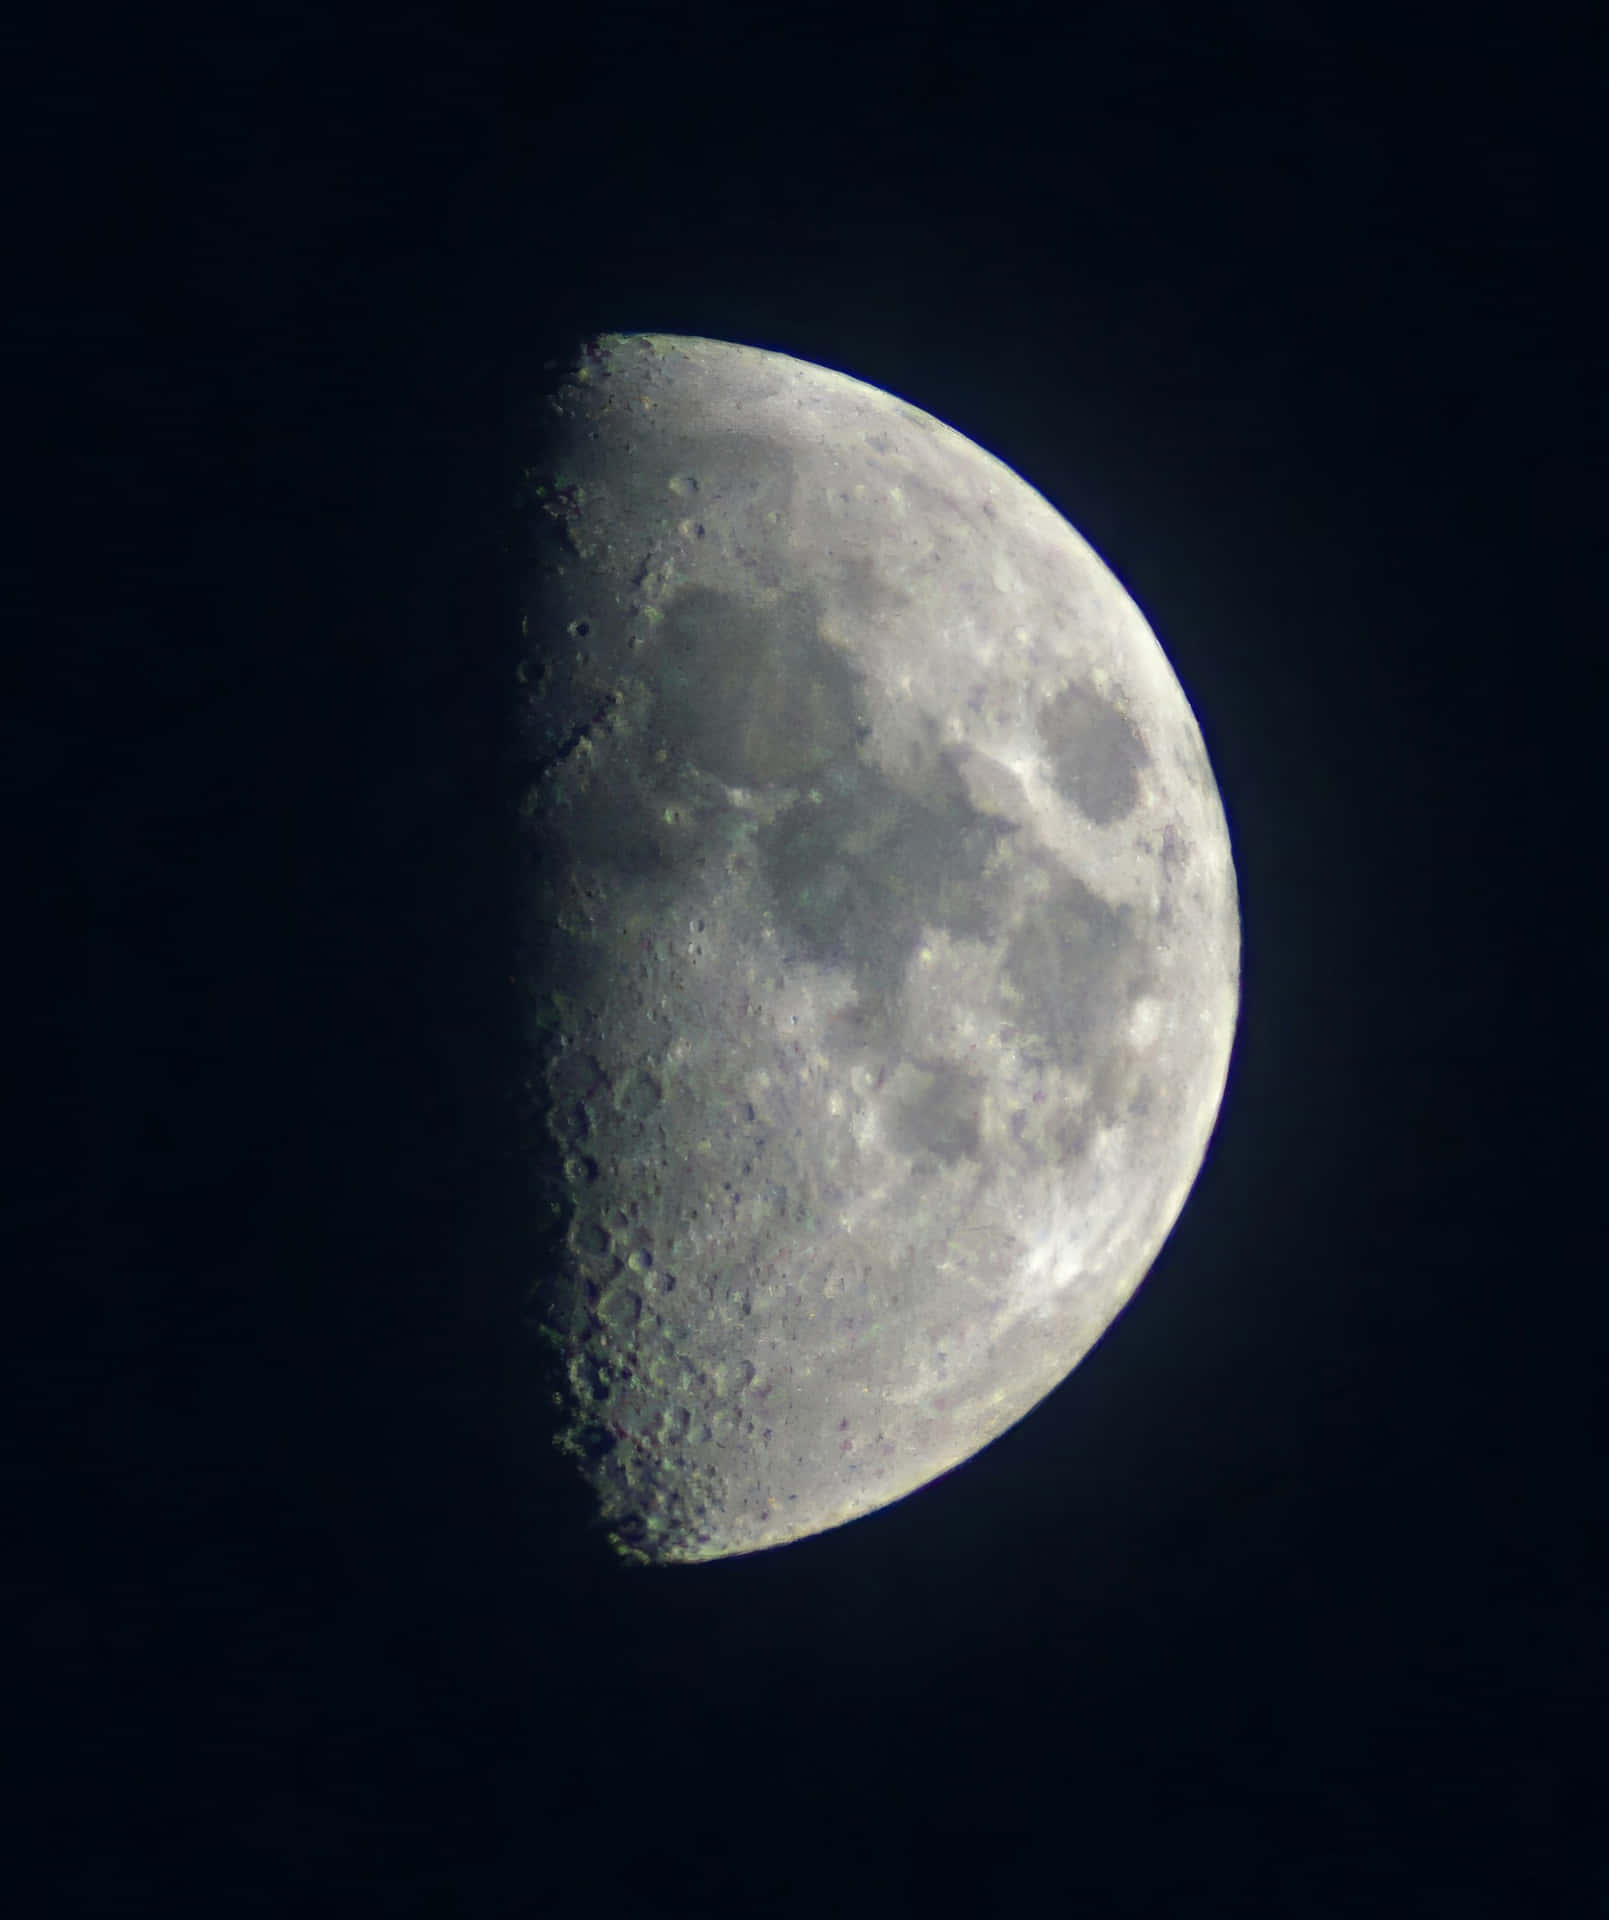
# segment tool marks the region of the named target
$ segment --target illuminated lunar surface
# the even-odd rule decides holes
[[[957,1465],[1024,1415],[1074,1368],[1144,1278],[1195,1180],[1222,1098],[1238,1007],[1239,921],[1227,827],[1195,717],[1147,622],[1091,548],[1026,481],[928,414],[844,375],[771,352],[694,338],[626,334],[594,340],[556,381],[530,493],[540,531],[525,606],[522,725],[528,757],[524,977],[542,1146],[562,1168],[560,1257],[539,1292],[570,1386],[563,1438],[620,1547],[652,1562],[701,1561],[780,1545],[872,1512]]]

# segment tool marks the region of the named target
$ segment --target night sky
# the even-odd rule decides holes
[[[71,827],[40,895],[69,928],[59,1062],[38,1105],[71,1146],[61,1186],[12,1175],[66,1257],[22,1357],[25,1713],[26,1907],[84,1914],[715,1915],[1448,1916],[1590,1913],[1609,1885],[1593,1836],[1609,1689],[1601,1166],[1602,844],[1598,728],[1603,370],[1589,246],[1601,87],[1585,36],[1543,30],[1538,9],[1375,35],[1337,8],[1123,4],[989,7],[964,31],[904,9],[699,11],[415,6],[349,29],[322,6],[248,8],[169,32],[137,14],[37,51],[18,222],[46,265],[13,284],[13,319],[41,367],[65,370],[33,553],[65,707],[16,746],[25,812]],[[553,1449],[527,1304],[540,1242],[521,1145],[512,678],[524,524],[512,507],[551,362],[598,330],[639,328],[744,341],[844,369],[933,413],[1020,471],[1084,533],[1148,614],[1199,717],[1231,824],[1244,916],[1244,1009],[1219,1128],[1185,1214],[1134,1302],[1069,1382],[980,1458],[891,1509],[797,1547],[693,1570],[622,1569]]]

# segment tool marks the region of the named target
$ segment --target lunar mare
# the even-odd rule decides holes
[[[1067,1375],[1129,1299],[1169,1234],[1199,1169],[1222,1098],[1238,1007],[1239,919],[1227,827],[1196,719],[1146,620],[1092,549],[1028,483],[942,423],[876,388],[778,353],[684,336],[610,335],[588,344],[551,395],[545,460],[529,477],[539,531],[526,600],[521,723],[534,770],[526,797],[525,974],[542,1145],[562,1168],[562,1248],[541,1300],[569,1382],[564,1436],[621,1547],[652,1562],[699,1561],[771,1547],[870,1513],[954,1467],[1024,1415]]]

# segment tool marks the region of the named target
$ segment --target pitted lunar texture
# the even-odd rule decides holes
[[[1238,1002],[1239,922],[1226,823],[1195,717],[1146,620],[1088,545],[1029,484],[950,428],[880,390],[781,354],[701,339],[629,334],[593,340],[555,387],[543,460],[528,477],[538,525],[520,674],[529,783],[525,975],[543,1144],[563,1167],[564,1255],[540,1293],[573,1395],[563,1435],[621,1548],[650,1562],[700,1561],[780,1545],[871,1512],[951,1469],[1019,1419],[1067,1375],[1130,1298],[1172,1228],[1200,1166],[1224,1089]]]

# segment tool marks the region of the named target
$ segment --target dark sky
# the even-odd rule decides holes
[[[70,717],[33,728],[16,751],[28,807],[74,823],[46,897],[71,915],[60,1095],[73,1175],[24,1198],[71,1250],[63,1313],[28,1349],[24,1594],[46,1890],[70,1913],[617,1915],[1081,1915],[1585,1914],[1608,1889],[1592,1838],[1609,1686],[1598,1168],[1602,841],[1596,733],[1603,367],[1588,250],[1601,89],[1586,38],[1542,26],[1540,8],[1377,35],[1305,5],[1123,4],[986,8],[965,32],[905,9],[567,10],[413,7],[347,30],[323,6],[244,8],[167,37],[139,13],[39,51],[18,222],[45,264],[12,288],[25,346],[69,379],[53,409],[38,574]],[[1067,1385],[977,1461],[878,1517],[779,1553],[662,1575],[621,1572],[549,1444],[523,1317],[535,1239],[519,1155],[509,688],[519,529],[509,510],[548,361],[607,327],[710,334],[841,367],[938,415],[1020,470],[1088,536],[1149,614],[1201,719],[1234,835],[1245,926],[1244,1013],[1221,1122],[1196,1193],[1135,1303]]]

